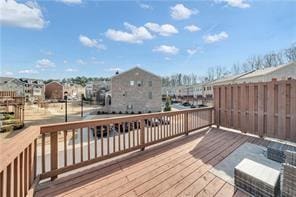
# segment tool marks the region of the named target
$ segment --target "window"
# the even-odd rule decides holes
[[[149,92],[149,99],[152,99],[152,92]]]
[[[149,81],[149,87],[152,87],[152,81]]]
[[[134,81],[130,81],[130,86],[134,86]]]
[[[137,86],[140,87],[142,86],[143,82],[141,81],[137,81]]]
[[[127,110],[132,110],[133,109],[133,105],[129,104],[128,106],[127,104]]]

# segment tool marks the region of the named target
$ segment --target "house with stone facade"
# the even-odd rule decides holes
[[[106,110],[110,113],[138,113],[157,112],[161,111],[161,79],[160,77],[141,68],[136,67],[122,73],[118,74],[111,78],[111,89],[110,93],[106,95]]]

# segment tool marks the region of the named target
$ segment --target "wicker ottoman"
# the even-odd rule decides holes
[[[267,148],[267,158],[278,162],[283,163],[285,162],[285,151],[288,150],[292,151],[296,151],[296,147],[290,145],[274,142],[272,142]]]
[[[280,191],[280,186],[279,182],[280,178],[280,173],[279,171],[269,167],[253,161],[248,159],[244,159],[235,167],[234,174],[234,181],[236,186],[246,191],[255,196],[270,197],[278,196],[278,195]]]
[[[296,195],[296,166],[291,165],[284,163],[283,165],[282,182],[282,197],[295,197]]]

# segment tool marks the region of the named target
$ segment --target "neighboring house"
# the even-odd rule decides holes
[[[24,84],[25,98],[27,103],[28,102],[34,102],[42,100],[44,100],[44,82],[41,80],[37,79],[23,78],[18,79]]]
[[[296,62],[292,62],[284,65],[282,65],[275,67],[271,67],[263,69],[257,70],[241,77],[235,80],[235,83],[240,83],[261,82],[265,82],[270,81],[273,79],[281,80],[285,80],[289,78],[296,79]]]
[[[105,97],[106,93],[110,90],[111,82],[109,81],[94,81],[87,83],[85,89],[85,97],[88,99],[92,99],[90,100],[96,101],[102,104],[106,103],[105,102]]]
[[[25,84],[19,80],[15,78],[1,77],[0,78],[0,91],[12,91],[16,92],[16,96],[25,96]]]
[[[62,85],[64,86],[64,92],[67,91],[68,93],[68,98],[76,100],[81,99],[81,94],[85,94],[85,88],[82,86],[78,84],[74,84],[66,83]]]
[[[63,100],[64,94],[64,89],[63,85],[60,82],[54,81],[51,82],[46,84],[45,87],[45,98],[51,100]]]
[[[109,112],[124,113],[126,112],[131,113],[139,113],[156,112],[161,111],[161,78],[158,76],[142,69],[138,67],[135,67],[125,72],[118,74],[111,78],[111,91],[107,94],[106,99],[106,108]]]

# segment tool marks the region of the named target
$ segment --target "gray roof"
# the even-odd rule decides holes
[[[290,66],[295,66],[296,68],[296,62],[293,62],[286,64],[275,67],[270,67],[266,68],[253,71],[253,72],[241,77],[242,78],[249,78],[254,77],[261,76],[272,73],[279,70]]]
[[[129,72],[137,69],[147,73],[151,75],[155,76],[159,78],[161,78],[161,77],[155,74],[141,68],[136,66],[137,67],[134,67],[128,70],[118,74],[112,77],[112,78],[117,77]]]
[[[0,83],[5,83],[15,78],[9,77],[0,77]]]
[[[226,82],[235,80],[251,73],[255,71],[250,71],[248,72],[242,73],[234,75],[223,77],[225,78],[218,79],[211,82],[211,84],[214,84]]]

